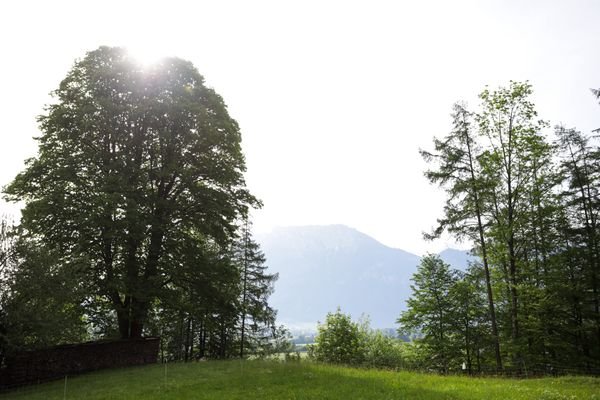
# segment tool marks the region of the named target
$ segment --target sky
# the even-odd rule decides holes
[[[451,246],[465,248],[448,237],[430,243],[422,240],[422,232],[431,230],[442,211],[445,194],[422,176],[426,167],[417,150],[431,148],[433,136],[444,137],[451,128],[450,112],[453,102],[464,101],[476,108],[478,95],[487,85],[493,89],[512,80],[531,82],[540,118],[587,132],[600,126],[600,107],[588,89],[600,87],[600,1],[224,1],[25,1],[0,1],[0,187],[8,183],[23,167],[23,160],[36,154],[37,145],[33,137],[39,135],[36,118],[53,99],[49,95],[66,75],[73,63],[101,45],[122,46],[147,62],[162,56],[175,56],[192,61],[210,86],[224,98],[230,113],[240,124],[247,167],[246,181],[250,191],[263,201],[265,207],[252,213],[256,231],[265,232],[277,226],[343,224],[356,228],[385,244],[419,254]],[[0,213],[18,214],[18,206],[0,202]]]

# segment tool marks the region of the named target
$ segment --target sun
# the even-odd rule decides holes
[[[132,57],[145,67],[155,64],[163,58],[165,57],[165,53],[161,51],[161,48],[150,43],[139,43],[126,46],[127,50]]]

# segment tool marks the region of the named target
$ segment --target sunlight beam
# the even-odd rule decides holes
[[[155,64],[159,61],[165,57],[165,53],[161,51],[159,47],[149,43],[145,43],[143,44],[139,44],[128,46],[126,46],[128,53],[138,62],[144,67],[148,67]]]

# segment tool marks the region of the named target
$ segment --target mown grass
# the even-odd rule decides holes
[[[447,377],[416,373],[359,369],[302,362],[237,361],[217,361],[183,364],[170,364],[166,367],[159,365],[98,372],[67,379],[66,399],[88,399],[92,400],[119,399],[322,399],[424,399],[482,399],[486,400],[503,399],[525,399],[548,400],[577,399],[600,399],[600,379],[584,377],[566,377],[520,380],[500,378]],[[11,399],[50,400],[64,398],[64,380],[7,392],[0,394],[0,398]]]

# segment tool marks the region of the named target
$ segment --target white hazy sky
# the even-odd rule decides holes
[[[588,131],[600,127],[600,108],[588,88],[600,88],[600,1],[237,1],[162,1],[15,1],[0,2],[0,186],[8,183],[23,166],[23,159],[35,155],[36,118],[75,60],[101,45],[126,46],[144,58],[173,55],[192,61],[205,77],[207,83],[223,96],[233,117],[241,124],[248,170],[247,183],[252,192],[264,201],[264,208],[254,213],[255,227],[262,232],[276,226],[341,223],[359,229],[386,244],[420,254],[453,244],[449,239],[425,244],[420,233],[430,228],[441,213],[443,194],[423,178],[425,165],[418,155],[418,148],[430,148],[432,137],[445,135],[450,127],[450,108],[456,100],[465,100],[477,106],[477,94],[487,85],[494,87],[512,80],[528,80],[534,85],[536,103],[543,119]],[[0,203],[0,213],[16,209]]]

